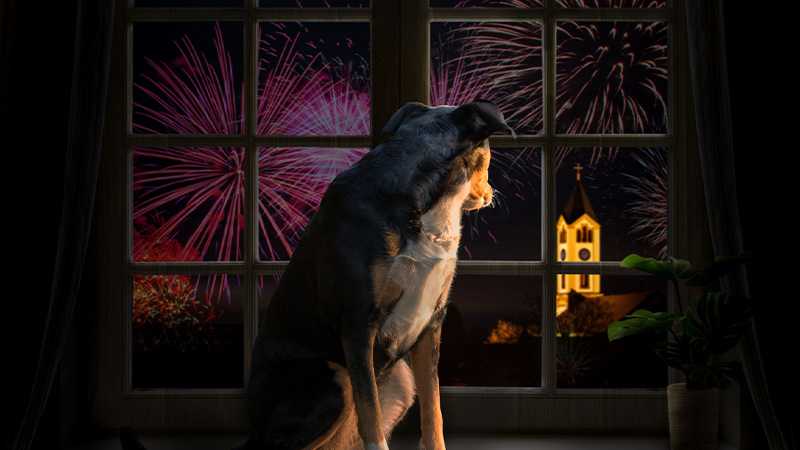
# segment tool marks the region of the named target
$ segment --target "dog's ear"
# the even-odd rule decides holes
[[[407,116],[420,111],[428,109],[428,107],[421,103],[417,102],[409,102],[394,113],[382,131],[385,133],[395,133]]]
[[[499,107],[490,101],[482,100],[477,100],[461,106],[454,110],[451,116],[453,120],[458,126],[463,127],[468,137],[472,140],[481,140],[496,132],[508,132],[516,139],[516,135],[513,129],[508,126]]]

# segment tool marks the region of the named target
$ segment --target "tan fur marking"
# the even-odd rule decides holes
[[[302,450],[315,450],[323,447],[339,430],[351,414],[354,407],[353,402],[352,389],[347,369],[333,362],[327,362],[328,366],[335,372],[334,381],[342,387],[344,400],[344,406],[340,415],[332,426],[324,433]]]
[[[420,442],[420,447],[429,450],[444,450],[445,446],[443,434],[443,423],[441,411],[438,374],[436,366],[437,361],[434,360],[433,337],[430,333],[425,333],[419,339],[417,346],[409,352],[418,395],[420,402],[421,424],[422,436]]]
[[[392,263],[387,262],[382,262],[375,265],[372,270],[372,276],[375,302],[378,307],[384,307],[388,306],[398,299],[402,292],[402,288],[393,279],[389,277],[389,271]]]

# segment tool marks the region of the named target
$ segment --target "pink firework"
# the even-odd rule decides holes
[[[259,71],[258,133],[272,135],[360,135],[365,136],[370,134],[370,105],[368,63],[354,48],[354,40],[347,38],[330,43],[320,38],[312,39],[304,38],[310,24],[269,23],[262,26],[261,33]],[[322,49],[327,46],[333,46],[337,52],[347,53],[347,59],[325,57],[328,52]],[[364,29],[356,24],[354,28],[358,30]],[[297,43],[305,42],[300,49]]]
[[[134,231],[138,233],[150,226],[152,217],[161,217],[157,231],[150,234],[148,243],[144,243],[135,249],[134,259],[139,261],[154,247],[171,239],[177,239],[182,245],[187,256],[196,250],[202,260],[229,261],[241,259],[242,240],[244,225],[244,153],[242,149],[200,147],[196,148],[140,148],[134,150],[134,206],[133,211]]]
[[[503,110],[510,125],[519,133],[537,133],[542,127],[541,25],[536,22],[480,22],[476,23],[462,23],[449,29],[447,25],[432,24],[432,35],[438,34],[444,38],[445,45],[436,60],[432,62],[432,86],[440,93],[454,92],[458,89],[468,92],[477,91],[475,96],[493,100]],[[450,79],[446,83],[443,78]]]
[[[368,149],[322,148],[294,148],[274,147],[261,149],[259,153],[259,204],[261,237],[260,242],[262,258],[266,260],[280,260],[289,259],[301,234],[316,211],[326,189],[335,176],[361,158]]]
[[[155,72],[155,76],[138,74],[145,82],[134,83],[134,88],[148,99],[152,106],[134,100],[133,107],[135,121],[133,127],[137,132],[150,133],[207,134],[234,134],[242,132],[243,120],[242,121],[243,100],[240,94],[242,90],[241,85],[236,89],[230,55],[226,50],[219,25],[216,25],[215,32],[216,65],[212,64],[204,54],[197,51],[189,37],[184,35],[180,43],[174,43],[181,55],[170,63],[153,61],[149,58],[145,58],[151,69]],[[152,129],[147,123],[158,124],[161,130]]]

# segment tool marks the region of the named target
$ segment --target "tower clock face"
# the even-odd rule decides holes
[[[579,252],[579,258],[584,261],[588,260],[591,256],[590,251],[587,249],[581,249]]]

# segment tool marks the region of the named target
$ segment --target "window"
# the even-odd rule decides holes
[[[108,272],[104,278],[101,317],[107,318],[100,356],[112,362],[99,367],[98,417],[109,424],[127,423],[137,427],[196,426],[230,429],[246,428],[244,401],[250,349],[260,316],[302,231],[331,179],[383,139],[379,131],[396,108],[408,101],[456,105],[481,97],[498,102],[519,137],[493,136],[490,180],[500,195],[496,207],[464,215],[459,267],[443,336],[440,375],[447,426],[465,429],[664,429],[667,372],[642,340],[610,346],[604,334],[606,325],[637,306],[668,308],[665,284],[620,269],[617,262],[630,252],[656,257],[679,253],[674,215],[681,210],[673,167],[684,164],[683,101],[673,34],[682,21],[670,1],[471,0],[271,1],[173,0],[169,2],[137,0],[135,5],[122,4],[111,89],[109,115],[102,182],[103,239]],[[577,412],[593,404],[604,411],[602,419]],[[619,412],[630,407],[645,411],[632,421]],[[135,413],[138,407],[154,411],[146,417]]]

